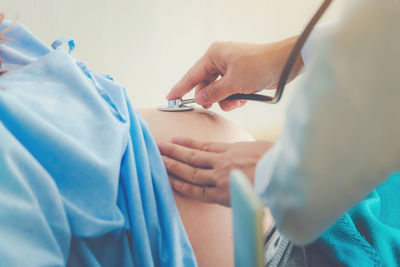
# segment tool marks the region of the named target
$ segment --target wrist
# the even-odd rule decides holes
[[[261,54],[259,58],[263,60],[261,64],[264,75],[267,74],[268,79],[265,83],[265,89],[274,89],[276,88],[283,69],[289,57],[289,56],[299,37],[300,36],[295,36],[279,41],[272,43],[264,44],[262,48]],[[304,64],[300,54],[290,74],[288,81],[289,82],[296,78],[302,71]]]
[[[282,69],[288,58],[299,37],[298,35],[291,37],[281,41],[282,53],[284,60],[284,62],[282,66]],[[301,54],[300,52],[297,59],[290,76],[289,81],[290,81],[297,77],[301,72],[304,66],[304,62]]]

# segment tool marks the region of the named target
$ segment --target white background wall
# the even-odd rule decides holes
[[[144,0],[33,0],[0,0],[0,11],[5,13],[10,20],[19,14],[19,21],[23,23],[48,44],[59,37],[67,35],[74,38],[77,45],[74,56],[86,62],[95,71],[109,74],[126,87],[133,102],[136,107],[155,107],[166,103],[165,96],[168,91],[181,77],[186,71],[204,52],[213,40],[229,40],[245,42],[268,42],[278,40],[300,32],[320,4],[322,0]],[[240,110],[227,113],[220,111],[218,107],[212,108],[246,128],[259,137],[261,132],[270,135],[278,131],[282,124],[291,89],[300,83],[296,81],[289,86],[283,101],[277,105],[270,105],[251,103]],[[344,0],[336,0],[322,21],[336,18],[343,7]]]

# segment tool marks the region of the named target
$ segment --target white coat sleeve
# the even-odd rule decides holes
[[[311,33],[308,39],[304,45],[302,49],[301,54],[304,64],[307,67],[315,56],[316,55],[317,55],[318,48],[321,44],[323,40],[333,33],[335,29],[337,24],[336,21],[331,21],[316,26]]]
[[[390,173],[400,169],[400,151],[399,147],[400,127],[400,26],[400,0],[364,0],[358,2],[346,15],[329,38],[325,39],[313,61],[306,71],[303,85],[297,89],[290,105],[284,130],[280,138],[274,146],[261,160],[256,168],[255,183],[256,190],[270,209],[276,224],[280,232],[299,245],[311,242],[348,210],[360,201],[387,178]]]

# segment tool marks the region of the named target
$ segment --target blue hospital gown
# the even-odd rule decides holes
[[[76,60],[63,49],[53,49],[42,42],[21,25],[17,23],[5,36],[12,39],[0,46],[0,56],[4,62],[2,68],[11,70],[0,77],[0,266],[196,266],[194,255],[181,221],[158,149],[145,122],[131,105],[124,89],[107,77],[93,73],[85,64]],[[0,31],[11,23],[7,21],[0,26]]]

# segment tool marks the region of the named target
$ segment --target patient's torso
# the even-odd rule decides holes
[[[184,224],[195,253],[199,266],[233,266],[233,247],[232,220],[231,209],[218,205],[203,203],[185,198],[174,192],[174,196]],[[156,141],[169,141],[176,136],[186,136],[200,140],[222,142],[250,141],[254,139],[245,131],[233,123],[211,112],[198,110],[187,112],[172,113],[168,112],[160,112],[153,109],[138,110],[148,124]]]

